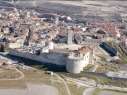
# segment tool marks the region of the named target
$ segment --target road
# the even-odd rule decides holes
[[[71,78],[66,77],[66,80],[72,82],[76,83],[76,84],[90,88],[92,87],[96,87],[96,82],[94,81],[88,80],[90,79],[86,80],[83,80]]]
[[[94,82],[90,81],[85,81],[71,78],[68,78],[66,77],[68,81],[71,81],[77,83],[79,85],[83,85],[81,86],[89,87],[85,89],[83,93],[83,95],[92,95],[94,91],[96,88],[96,84]]]
[[[127,92],[127,88],[114,86],[110,85],[105,85],[97,84],[93,82],[94,83],[90,83],[93,81],[86,80],[86,81],[78,79],[70,78],[66,77],[67,81],[71,81],[78,84],[79,85],[80,85],[90,88],[97,88],[110,90],[123,91]],[[87,93],[89,91],[88,89]],[[84,91],[84,93],[85,93],[85,92]]]

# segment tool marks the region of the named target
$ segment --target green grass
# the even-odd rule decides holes
[[[119,67],[118,64],[112,64],[108,63],[110,64],[99,64],[99,65],[96,71],[98,73],[105,73],[109,71],[118,71]]]
[[[99,95],[99,94],[101,90],[102,89],[96,88],[92,95]]]
[[[120,61],[124,64],[127,64],[127,56],[122,56],[121,59],[123,61]]]

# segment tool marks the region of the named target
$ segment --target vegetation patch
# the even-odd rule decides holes
[[[73,95],[82,95],[84,90],[85,90],[85,87],[76,85],[77,84],[68,83],[69,88],[72,94]]]
[[[99,94],[101,90],[102,89],[96,88],[93,93],[92,95],[99,95]]]
[[[94,65],[90,64],[88,64],[84,69],[85,72],[89,72],[93,70],[92,69],[94,68]]]
[[[98,64],[98,67],[96,71],[98,73],[105,73],[111,71],[115,72],[119,70],[120,66],[119,68],[118,64],[112,64],[108,63],[110,64]]]

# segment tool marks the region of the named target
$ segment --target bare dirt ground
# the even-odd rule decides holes
[[[0,95],[42,95],[43,92],[43,95],[59,95],[58,89],[52,86],[48,85],[40,84],[41,85],[35,84],[29,84],[31,83],[27,84],[27,88],[23,89],[9,88],[11,89],[0,89]]]

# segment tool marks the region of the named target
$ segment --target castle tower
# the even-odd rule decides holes
[[[70,30],[68,32],[67,44],[72,44],[73,42],[73,32],[74,31]]]

